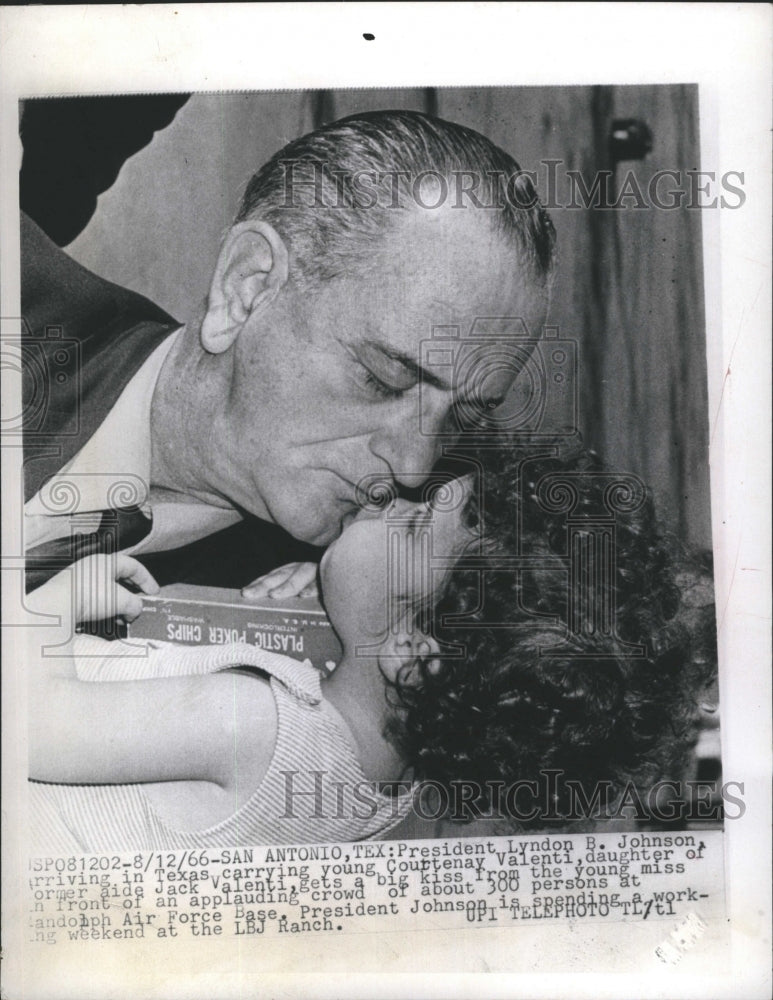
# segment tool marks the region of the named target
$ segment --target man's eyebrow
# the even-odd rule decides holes
[[[390,360],[396,361],[400,364],[415,377],[417,381],[445,391],[452,391],[452,386],[439,376],[427,369],[408,355],[376,340],[369,339],[364,341],[367,346],[378,351]]]

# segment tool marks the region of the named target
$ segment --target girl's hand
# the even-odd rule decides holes
[[[133,592],[122,584],[129,583],[142,593],[151,595],[159,592],[159,586],[146,568],[135,559],[127,555],[119,553],[111,555],[94,555],[79,561],[73,565],[74,611],[76,622],[92,622],[120,617],[126,621],[133,621],[142,611],[141,593]]]
[[[45,617],[59,616],[64,627],[72,629],[80,623],[107,620],[118,617],[130,622],[139,615],[142,609],[141,595],[123,587],[122,582],[131,584],[145,594],[156,594],[160,588],[144,566],[130,556],[119,553],[110,555],[94,555],[78,561],[58,573],[38,589],[27,595],[24,603],[32,613]]]

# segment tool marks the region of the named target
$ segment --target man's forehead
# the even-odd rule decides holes
[[[403,212],[381,239],[375,240],[362,271],[345,276],[336,286],[330,309],[341,321],[338,335],[349,341],[368,340],[399,352],[418,364],[426,342],[441,328],[456,328],[458,337],[466,339],[480,318],[498,316],[524,320],[532,335],[539,336],[539,329],[530,329],[543,321],[534,307],[540,292],[524,279],[522,261],[513,245],[493,230],[490,224],[463,212],[471,221],[458,220],[446,209],[442,220],[439,213],[417,211]],[[498,337],[510,335],[503,330]]]
[[[490,264],[497,259],[511,259],[515,250],[514,245],[498,231],[481,211],[443,207],[439,211],[417,210],[402,212],[385,233],[377,252],[385,255],[389,262],[387,266],[395,272],[412,271],[417,263],[422,269],[437,270],[440,274],[451,266],[460,266],[478,261]]]
[[[522,337],[530,332],[533,297],[523,292],[517,274],[508,270],[486,285],[469,274],[462,274],[454,278],[449,276],[446,288],[437,288],[438,282],[423,281],[421,273],[415,273],[398,282],[389,281],[382,275],[363,289],[358,306],[354,309],[362,335],[404,351],[418,350],[421,344],[441,331],[454,331],[464,340],[482,320],[489,322],[489,317],[503,317],[502,328],[495,333],[498,338]]]
[[[425,224],[397,223],[393,231],[375,253],[371,271],[371,291],[376,299],[387,296],[405,316],[426,325],[469,323],[478,316],[524,314],[542,286],[527,273],[516,245],[483,222],[432,227],[425,219]],[[416,216],[420,213],[412,212],[405,215]]]

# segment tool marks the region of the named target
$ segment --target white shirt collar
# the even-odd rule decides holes
[[[25,542],[28,549],[42,542],[68,534],[71,517],[111,508],[133,506],[149,509],[151,465],[151,407],[154,390],[164,362],[177,340],[184,333],[183,327],[167,338],[153,351],[127,385],[100,426],[76,455],[25,504]],[[197,502],[153,505],[154,522],[151,535],[138,545],[134,551],[166,549],[190,541],[236,522],[241,516],[234,510],[216,508]]]

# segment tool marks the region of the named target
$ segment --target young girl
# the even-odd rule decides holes
[[[544,485],[557,475],[572,482],[581,514],[598,510],[609,484],[596,460],[583,452],[557,459],[551,447],[535,459],[509,446],[478,450],[426,505],[395,502],[385,512],[363,511],[325,555],[320,572],[324,601],[345,652],[331,678],[323,681],[313,666],[249,646],[177,647],[156,643],[106,645],[95,637],[76,637],[70,658],[35,659],[31,693],[30,766],[34,837],[41,848],[96,851],[359,839],[387,836],[410,812],[417,781],[432,782],[435,788],[465,787],[465,808],[451,819],[468,819],[483,813],[509,817],[514,830],[551,819],[507,794],[515,782],[531,792],[547,770],[563,776],[551,795],[551,809],[559,806],[569,778],[591,791],[605,781],[613,800],[630,781],[643,788],[656,779],[678,777],[695,730],[697,689],[712,665],[710,610],[682,601],[667,543],[657,533],[649,502],[615,518],[615,548],[603,594],[597,577],[577,618],[567,515],[546,501]],[[140,600],[118,584],[108,598],[76,603],[76,619],[137,615]],[[152,593],[155,584],[136,561],[118,556],[113,575]],[[40,607],[63,609],[71,588],[62,574],[36,593]],[[612,610],[603,629],[588,628],[588,608],[602,599]],[[96,556],[72,570],[80,594],[84,576],[107,568]]]

